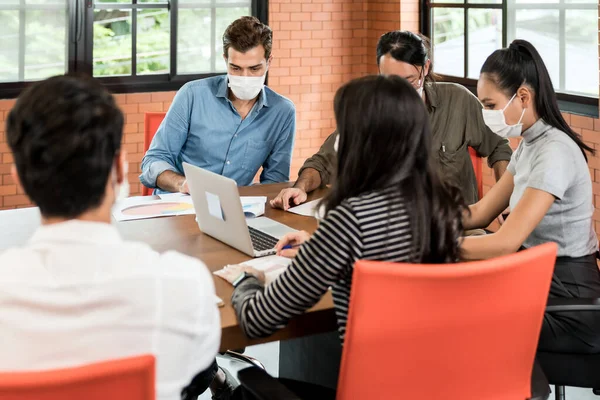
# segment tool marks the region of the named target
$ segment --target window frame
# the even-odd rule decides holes
[[[67,30],[68,48],[67,72],[83,74],[93,76],[93,30],[94,10],[122,8],[135,10],[146,9],[168,9],[170,13],[170,72],[166,74],[144,75],[136,75],[136,56],[132,61],[132,75],[116,77],[97,77],[112,93],[132,93],[174,91],[190,81],[224,74],[220,72],[190,74],[177,74],[177,17],[179,8],[214,8],[214,0],[209,5],[179,5],[179,0],[164,0],[159,3],[140,3],[136,0],[132,0],[131,4],[115,3],[95,4],[94,0],[67,0],[67,20],[69,25]],[[16,98],[27,87],[36,81],[0,82],[0,99]],[[262,22],[268,25],[268,0],[251,0],[251,15],[255,16]],[[136,41],[137,35],[136,18],[132,18],[132,54],[136,54]],[[234,7],[235,3],[227,5]],[[216,34],[212,29],[211,35]],[[215,41],[213,36],[211,43]],[[219,56],[215,55],[214,60]]]
[[[433,9],[438,8],[457,8],[465,10],[464,15],[464,47],[465,51],[464,62],[464,76],[460,77],[438,74],[441,81],[461,84],[476,94],[477,79],[466,78],[468,74],[468,46],[469,34],[467,9],[502,9],[502,48],[507,47],[509,25],[508,10],[508,3],[511,2],[514,6],[511,12],[515,12],[519,9],[548,9],[559,10],[559,17],[564,25],[564,12],[568,9],[576,9],[576,7],[565,7],[565,0],[561,0],[554,4],[543,4],[525,3],[516,5],[515,0],[504,0],[500,3],[491,4],[481,3],[470,3],[466,0],[462,3],[457,2],[447,3],[435,3],[430,0],[421,0],[420,5],[420,31],[432,39],[433,22]],[[557,92],[556,94],[561,111],[579,115],[595,117],[599,117],[599,99],[596,97]],[[565,61],[564,38],[560,37],[559,44],[559,58],[561,63],[559,73],[562,84],[564,80],[565,70]],[[594,4],[590,4],[590,9],[598,6]]]

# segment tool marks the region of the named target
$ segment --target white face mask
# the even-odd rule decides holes
[[[228,74],[228,86],[236,97],[240,100],[248,101],[257,97],[262,89],[263,88],[266,76],[266,71],[265,74],[259,77],[241,76],[232,75]]]
[[[123,171],[124,177],[123,182],[119,184],[116,182],[114,190],[115,192],[115,202],[119,202],[129,197],[130,191],[130,187],[127,176],[128,172],[128,164],[126,161],[123,166]],[[116,176],[114,177],[115,181],[116,181]]]
[[[339,144],[339,134],[337,135],[336,136],[335,142],[333,147],[335,152],[337,153],[338,152]]]
[[[502,110],[489,110],[483,109],[483,118],[486,125],[496,134],[504,138],[517,137],[522,134],[522,120],[526,109],[524,109],[517,124],[513,125],[507,125],[505,118],[504,111],[516,97],[516,93]]]
[[[419,86],[416,90],[420,97],[422,98],[423,96],[424,86],[424,82],[423,80],[419,80]]]

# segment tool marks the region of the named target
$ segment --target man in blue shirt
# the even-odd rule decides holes
[[[158,130],[142,162],[140,180],[146,187],[157,188],[157,193],[172,192],[188,192],[187,182],[183,174],[182,162],[189,163],[233,179],[241,186],[250,185],[259,169],[263,168],[260,178],[261,183],[288,182],[295,131],[295,108],[292,102],[264,85],[265,77],[272,58],[272,30],[254,17],[242,17],[231,24],[224,33],[223,40],[224,58],[227,65],[228,76],[220,76],[189,82],[180,89]]]

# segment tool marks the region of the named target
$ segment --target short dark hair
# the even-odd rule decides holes
[[[587,160],[585,150],[594,155],[595,149],[584,143],[580,136],[567,124],[560,111],[552,82],[548,71],[539,53],[531,43],[524,40],[514,40],[507,48],[494,51],[486,60],[481,69],[481,74],[485,74],[495,85],[509,97],[513,96],[522,85],[527,85],[535,94],[535,111],[545,122],[567,134],[578,146]]]
[[[8,144],[13,153],[18,175],[25,192],[38,207],[45,217],[74,218],[99,206],[104,199],[106,186],[117,154],[120,150],[124,118],[111,94],[100,84],[91,78],[75,76],[56,76],[34,84],[23,92],[8,115],[6,134]]]
[[[396,60],[410,64],[414,66],[424,67],[428,60],[430,61],[429,74],[425,77],[425,81],[434,82],[436,77],[433,71],[433,63],[431,51],[431,45],[430,41],[426,36],[408,31],[397,30],[383,34],[380,38],[377,45],[377,63],[378,67],[382,56],[389,54]]]
[[[404,203],[410,214],[413,254],[411,262],[424,263],[437,263],[454,262],[459,259],[459,241],[462,234],[462,213],[467,210],[460,189],[440,179],[437,168],[430,154],[432,149],[429,116],[421,97],[405,79],[397,76],[373,75],[352,80],[338,89],[334,99],[334,112],[339,134],[338,173],[333,186],[324,201],[326,213],[340,205],[344,200],[374,191],[397,187],[397,201]]]
[[[236,50],[243,53],[259,45],[263,45],[265,52],[265,58],[268,60],[271,54],[272,48],[272,31],[270,27],[259,21],[256,17],[245,16],[236,20],[228,26],[223,35],[223,49],[225,57],[228,57],[228,51],[231,46]]]

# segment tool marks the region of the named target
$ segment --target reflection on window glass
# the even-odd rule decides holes
[[[129,75],[132,73],[132,50],[131,27],[131,10],[94,10],[94,27],[93,31],[94,35],[93,52],[93,76],[98,77]]]
[[[2,26],[0,33],[0,82],[13,82],[19,80],[19,11],[0,11],[0,26]]]
[[[566,51],[565,90],[572,93],[597,96],[599,91],[599,79],[597,62],[593,62],[598,59],[598,29],[596,26],[598,22],[598,18],[597,11],[589,10],[566,10],[566,19],[565,46]]]
[[[137,28],[137,74],[143,75],[150,74],[169,73],[170,69],[170,26],[169,13],[167,9],[147,9],[138,11]]]
[[[248,7],[231,7],[227,8],[216,8],[216,28],[215,43],[216,71],[226,71],[226,65],[223,60],[222,56],[223,52],[222,37],[227,27],[234,21],[242,16],[249,15],[250,11]]]
[[[468,78],[478,79],[482,65],[490,54],[494,51],[502,47],[502,11],[497,9],[470,9],[468,12],[469,35],[468,40],[468,53],[469,57],[468,70]]]
[[[67,54],[67,40],[66,35],[67,19],[66,10],[26,10],[25,25],[26,29],[25,38],[25,80],[34,80],[46,78],[50,76],[64,74],[67,68],[66,58]]]
[[[508,37],[508,43],[517,38],[526,40],[532,43],[540,54],[550,74],[552,80],[555,87],[559,86],[559,71],[560,67],[559,52],[559,10],[528,10],[517,10],[515,23],[516,29],[516,37]]]
[[[210,33],[211,29],[211,10],[208,8],[200,9],[180,9],[178,15],[178,35],[177,70],[178,74],[188,74],[195,73],[210,72],[211,66],[211,52],[210,45],[211,37]]]
[[[14,4],[11,0],[1,4],[6,8],[0,11],[0,74],[0,82],[11,82],[37,80],[46,78],[50,76],[64,74],[67,69],[67,0],[34,0],[24,4]]]
[[[461,77],[464,76],[464,10],[452,8],[433,8],[433,39],[435,67],[435,72],[442,74]]]

